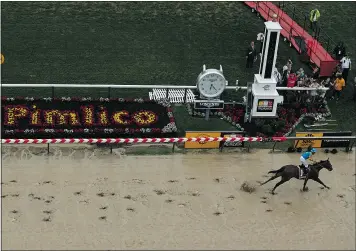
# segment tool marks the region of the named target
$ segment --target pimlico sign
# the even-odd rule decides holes
[[[69,137],[85,137],[90,135],[90,137],[122,137],[123,134],[127,134],[139,136],[142,134],[154,134],[158,136],[162,134],[173,133],[177,131],[172,111],[168,102],[163,101],[159,103],[152,101],[145,101],[141,99],[128,100],[126,99],[105,99],[103,98],[95,100],[85,98],[81,99],[71,98],[52,99],[52,98],[37,99],[33,98],[2,98],[2,132],[5,138],[19,138],[23,137],[30,138],[35,136],[40,138],[45,137]]]

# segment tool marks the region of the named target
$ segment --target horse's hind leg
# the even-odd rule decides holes
[[[273,189],[271,193],[274,194],[276,194],[274,192],[277,187],[284,183],[288,181],[288,178],[287,180],[282,178],[281,181],[278,182]]]
[[[276,175],[272,177],[266,181],[260,184],[260,186],[261,186],[279,177],[280,177],[280,176],[276,174]]]

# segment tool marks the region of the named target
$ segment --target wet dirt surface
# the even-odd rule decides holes
[[[268,179],[267,172],[287,164],[298,163],[298,154],[269,154],[267,150],[254,150],[250,153],[181,154],[161,156],[125,156],[92,154],[86,149],[74,153],[67,149],[59,150],[52,156],[24,154],[22,149],[17,152],[13,150],[3,152],[2,175],[3,249],[190,249],[355,249],[355,153],[339,153],[335,155],[318,153],[318,159],[329,158],[334,167],[334,171],[321,170],[320,179],[332,189],[321,189],[319,183],[308,181],[309,192],[301,192],[302,181],[294,179],[277,188],[277,195],[271,195],[270,191],[279,179],[260,187],[257,183]],[[244,181],[256,185],[256,191],[249,193],[239,190]]]

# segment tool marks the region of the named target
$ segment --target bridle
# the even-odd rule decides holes
[[[326,162],[327,161],[322,161],[318,163],[316,162],[311,165],[314,166],[318,166],[322,168],[325,168],[329,170],[330,169],[321,164],[322,163]]]

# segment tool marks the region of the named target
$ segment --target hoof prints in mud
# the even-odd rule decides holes
[[[48,215],[53,213],[53,211],[51,210],[45,210],[42,212]]]
[[[132,196],[131,195],[127,195],[123,197],[126,199],[131,200],[132,198]]]
[[[220,216],[222,213],[218,211],[213,213],[215,216]]]
[[[16,214],[20,212],[16,210],[12,210],[11,213]]]
[[[17,181],[15,180],[12,180],[8,182],[12,183],[17,183]]]
[[[172,183],[177,183],[179,181],[177,180],[170,180],[167,182]]]
[[[262,201],[261,202],[261,203],[266,204],[268,202],[264,200]]]
[[[234,198],[235,200],[235,196],[231,195],[226,198],[233,200]]]
[[[53,186],[54,182],[50,181],[45,181],[41,183],[44,184],[52,184]]]
[[[164,201],[167,203],[172,203],[174,201],[172,199],[168,199]]]
[[[274,210],[270,209],[267,209],[266,212],[272,212]]]
[[[77,191],[79,192],[74,192],[74,195],[82,195],[83,192],[81,191]]]
[[[100,210],[105,210],[109,207],[107,206],[102,206],[104,207],[100,207]]]
[[[190,195],[195,197],[200,196],[199,192],[197,191],[190,193]]]
[[[163,190],[155,189],[154,192],[158,195],[164,195],[166,192]]]
[[[285,205],[291,205],[293,203],[289,202],[284,202]]]
[[[109,193],[99,192],[101,193],[97,193],[97,196],[101,197],[110,196],[114,196],[117,194],[113,192]]]
[[[52,220],[52,218],[50,217],[45,217],[45,219],[44,217],[42,221],[47,222],[51,222]]]
[[[345,195],[343,194],[337,194],[337,197],[342,198],[344,198]]]
[[[135,209],[130,207],[126,209],[127,211],[131,212],[135,212]]]
[[[106,220],[108,218],[105,216],[101,216],[100,215],[99,220]]]
[[[185,179],[189,180],[196,180],[196,178],[194,177],[190,177]]]

